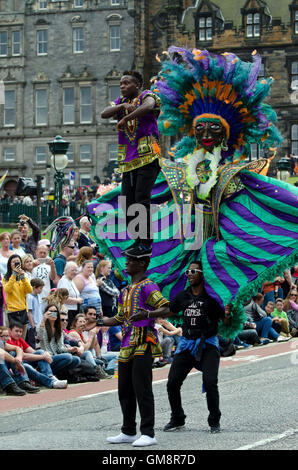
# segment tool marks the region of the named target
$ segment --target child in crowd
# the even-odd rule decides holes
[[[11,245],[11,249],[14,253],[19,255],[21,257],[25,256],[26,253],[22,246],[21,247],[22,237],[21,232],[17,230],[13,230],[11,233],[10,237]]]
[[[33,278],[30,282],[33,289],[32,293],[27,295],[28,313],[28,319],[29,321],[26,340],[31,347],[35,350],[36,344],[36,328],[41,322],[43,318],[42,309],[42,305],[40,297],[44,284],[42,280],[38,278]]]
[[[275,308],[271,314],[272,319],[272,323],[277,322],[281,325],[281,335],[287,337],[291,337],[289,327],[289,323],[287,315],[285,311],[283,311],[284,302],[283,299],[279,298],[277,300],[276,298]]]

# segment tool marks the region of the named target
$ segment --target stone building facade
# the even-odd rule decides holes
[[[50,154],[47,143],[59,134],[70,143],[68,155],[69,163],[65,171],[66,181],[70,170],[76,173],[75,185],[88,184],[95,175],[102,177],[104,168],[117,157],[117,136],[115,122],[102,120],[100,116],[101,112],[119,93],[119,81],[122,71],[133,66],[134,54],[133,46],[134,30],[134,20],[129,14],[126,0],[0,0],[0,80],[4,81],[5,103],[0,105],[0,177],[5,169],[10,170],[6,179],[7,188],[20,176],[45,175],[44,184],[47,188],[53,187],[53,170],[50,166]]]
[[[148,86],[151,77],[159,71],[159,64],[155,54],[160,58],[170,45],[208,50],[219,54],[228,51],[236,53],[241,59],[250,60],[252,52],[256,49],[263,57],[263,65],[260,75],[266,77],[272,76],[275,80],[272,86],[270,101],[278,116],[278,127],[284,138],[284,142],[278,152],[276,159],[287,154],[298,155],[298,0],[174,0],[131,0],[130,9],[133,13],[135,21],[135,67],[143,71]],[[263,153],[256,145],[252,147],[251,158],[257,158]]]

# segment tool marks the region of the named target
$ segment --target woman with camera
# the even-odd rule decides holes
[[[6,300],[7,318],[9,324],[15,321],[23,325],[23,332],[22,336],[25,340],[27,330],[28,318],[27,294],[31,293],[33,289],[27,276],[21,266],[21,259],[19,255],[13,254],[8,260],[7,267],[7,271],[3,279],[3,287],[6,294]]]
[[[81,362],[79,357],[71,354],[80,352],[78,347],[67,348],[64,344],[63,332],[61,327],[60,314],[58,307],[54,304],[48,304],[45,310],[43,318],[37,330],[37,338],[40,342],[40,347],[41,349],[50,353],[52,360],[51,367],[54,375],[59,374],[59,378],[63,378],[65,370],[77,367]]]

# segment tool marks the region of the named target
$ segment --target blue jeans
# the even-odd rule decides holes
[[[277,339],[279,335],[278,334],[272,327],[272,319],[269,317],[263,317],[261,320],[253,322],[257,325],[256,326],[257,332],[259,336],[264,338],[268,338]]]
[[[9,385],[10,382],[11,384],[14,380],[17,384],[21,384],[23,382],[28,381],[29,383],[29,378],[26,372],[23,374],[15,369],[15,364],[9,362],[5,362],[5,364],[0,364],[1,369],[0,380],[1,385],[4,389],[4,385],[2,383],[2,378],[6,384],[5,386]],[[13,351],[9,354],[14,357],[16,356],[16,353]],[[11,369],[13,373],[13,379],[9,373],[9,369]],[[10,376],[11,380],[8,382]],[[7,375],[8,372],[9,378]]]
[[[5,363],[0,363],[0,386],[4,389],[9,385],[15,382],[19,384],[26,381],[29,381],[27,374],[23,375],[19,372],[16,371],[16,373],[14,377],[15,381],[14,380],[9,371],[10,367],[12,369],[11,365],[12,366],[14,366],[14,364],[13,364],[9,362]],[[17,378],[16,376],[17,374],[18,376]]]
[[[114,370],[116,366],[118,359],[119,353],[110,351],[108,351],[108,352],[101,355],[104,360],[105,358],[108,362],[108,364],[105,368],[105,370]]]
[[[52,388],[52,385],[54,381],[52,367],[51,369],[51,364],[44,360],[36,361],[23,360],[23,364],[28,375],[30,379],[48,388]],[[45,352],[42,350],[38,350],[34,352],[34,355],[40,355]],[[34,367],[38,367],[38,370]]]
[[[76,367],[81,363],[80,358],[69,353],[60,353],[62,354],[57,354],[52,356],[53,361],[51,365],[51,368],[55,376],[58,372],[63,372],[64,369],[71,369]]]
[[[97,365],[95,360],[93,356],[91,351],[89,349],[88,351],[84,351],[84,352],[80,357],[85,360],[90,364],[95,367]]]

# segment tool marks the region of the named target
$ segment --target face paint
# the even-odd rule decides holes
[[[195,124],[195,132],[197,143],[200,147],[202,147],[209,152],[212,153],[214,149],[220,146],[223,142],[226,136],[226,131],[220,121],[200,121],[198,120]]]

